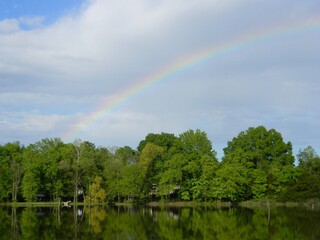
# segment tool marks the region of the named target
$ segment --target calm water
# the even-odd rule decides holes
[[[320,212],[301,208],[272,208],[268,214],[267,209],[255,209],[235,208],[225,209],[203,208],[126,208],[122,207],[108,208],[95,207],[91,208],[62,208],[59,212],[58,208],[2,208],[0,210],[0,239],[126,239],[171,239],[175,240],[184,239],[287,239],[320,239]]]

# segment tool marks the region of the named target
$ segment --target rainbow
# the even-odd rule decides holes
[[[211,46],[175,59],[152,73],[137,81],[130,86],[120,91],[111,97],[105,98],[89,115],[82,118],[81,121],[74,125],[63,134],[65,139],[72,140],[76,135],[90,126],[105,115],[113,111],[141,93],[146,91],[157,84],[157,83],[172,79],[177,75],[185,70],[208,61],[243,49],[281,37],[290,36],[306,32],[320,29],[320,17],[316,17],[293,23],[280,25],[248,33],[230,41],[224,43],[218,46]]]

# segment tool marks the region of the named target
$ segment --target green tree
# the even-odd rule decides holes
[[[61,197],[63,193],[65,173],[61,170],[60,165],[61,160],[62,162],[62,150],[65,144],[58,137],[53,139],[44,139],[39,142],[39,146],[41,154],[42,160],[42,172],[41,177],[42,175],[41,184],[44,186],[42,191],[53,199],[57,199]]]
[[[22,194],[26,201],[33,201],[36,199],[36,195],[42,191],[44,187],[41,183],[41,179],[43,178],[43,165],[44,165],[42,156],[41,155],[41,148],[37,147],[40,145],[37,143],[34,144],[30,144],[26,149],[24,155],[24,175],[22,181]]]
[[[104,170],[103,174],[106,184],[107,193],[109,200],[113,201],[113,200],[117,199],[118,202],[120,202],[121,194],[121,189],[123,174],[124,163],[121,159],[117,159],[111,150],[107,150],[107,156],[104,163]]]
[[[320,170],[320,158],[318,154],[316,152],[313,147],[309,146],[303,149],[300,149],[298,154],[297,155],[298,163],[299,161],[299,166],[300,168],[310,172],[319,172]]]
[[[156,194],[167,199],[169,195],[181,189],[183,172],[182,173],[182,169],[185,164],[185,158],[183,154],[181,153],[175,153],[169,160],[165,162],[164,171],[160,173],[159,172],[160,179],[158,184]]]
[[[35,200],[36,198],[37,192],[38,194],[40,187],[41,189],[41,180],[37,173],[27,170],[23,178],[22,187],[22,194],[26,201],[31,202]]]
[[[89,186],[88,196],[86,200],[90,203],[101,203],[105,201],[106,197],[106,191],[103,189],[102,184],[102,177],[98,176],[97,176],[93,179],[93,183]]]
[[[242,132],[230,142],[224,150],[225,155],[222,161],[225,163],[241,165],[248,172],[246,181],[245,190],[239,198],[242,199],[265,197],[277,198],[285,188],[290,180],[290,176],[286,173],[293,171],[293,165],[294,159],[292,153],[292,146],[290,142],[285,143],[280,133],[273,129],[268,130],[262,126],[251,128]],[[265,184],[267,184],[267,189],[265,189]],[[259,172],[255,170],[259,168]],[[262,186],[257,186],[262,183]],[[265,178],[267,175],[267,182]]]
[[[82,156],[80,162],[80,173],[82,177],[82,180],[81,178],[79,184],[80,182],[81,191],[83,192],[83,196],[85,199],[85,194],[91,184],[93,180],[93,176],[97,176],[100,172],[98,168],[97,167],[97,161],[98,163],[97,156],[97,151],[95,146],[92,142],[85,141],[81,144],[82,152]]]
[[[76,204],[78,200],[79,190],[78,190],[80,185],[81,185],[82,176],[81,161],[83,153],[82,140],[78,139],[77,139],[73,142],[74,152],[74,157],[72,163],[71,168],[73,171],[73,181],[74,189],[73,193],[74,195],[73,202]]]
[[[216,158],[213,159],[206,155],[201,158],[201,161],[202,173],[200,177],[199,187],[201,194],[201,195],[206,202],[208,198],[212,198],[213,196],[212,191],[214,179],[215,179],[217,170],[218,170],[219,164]]]
[[[176,141],[177,149],[184,155],[185,163],[182,169],[182,184],[180,192],[183,199],[188,200],[188,198],[197,199],[201,198],[204,190],[203,186],[206,185],[205,180],[205,176],[200,180],[203,173],[203,165],[209,162],[217,162],[216,153],[212,149],[212,143],[208,138],[206,133],[198,129],[196,130],[189,130],[179,135],[179,141]],[[209,173],[204,173],[207,175]]]
[[[7,159],[7,154],[3,147],[1,145],[0,148],[0,202],[4,201],[9,199],[10,185],[10,171],[9,162]]]
[[[129,164],[131,165],[125,165],[122,170],[122,178],[120,184],[121,188],[120,193],[123,197],[126,197],[128,201],[132,198],[136,199],[140,197],[140,191],[142,183],[141,175],[139,166]]]
[[[167,133],[163,133],[163,132],[159,134],[151,133],[150,133],[146,136],[144,140],[140,141],[140,142],[137,148],[139,152],[143,152],[142,151],[148,143],[153,143],[158,146],[162,147],[166,151],[173,146],[175,141],[176,141],[177,137],[173,134]]]
[[[0,188],[0,201],[5,198],[7,198],[10,193],[12,201],[17,201],[17,196],[19,192],[23,171],[23,153],[24,147],[21,146],[19,142],[14,142],[12,143],[8,143],[1,147],[0,148],[0,181],[1,179]]]
[[[252,191],[254,198],[259,199],[265,198],[267,194],[268,185],[267,172],[266,172],[261,169],[254,169],[253,172],[253,178]]]
[[[115,152],[115,158],[116,158],[122,161],[124,165],[131,164],[136,164],[138,160],[138,152],[134,150],[130,147],[129,146],[125,146],[123,147],[117,148]]]
[[[299,164],[294,175],[290,185],[286,190],[282,197],[284,199],[286,198],[293,201],[300,201],[315,198],[320,198],[320,157],[312,147],[308,145],[308,147],[299,150],[297,157]]]
[[[214,173],[215,169],[213,166],[218,164],[216,157],[216,153],[212,150],[212,143],[208,138],[206,133],[197,129],[198,130],[189,130],[179,135],[170,149],[168,149],[163,167],[159,174],[159,178],[158,195],[169,197],[168,196],[178,192],[181,199],[185,200],[205,198],[210,196],[209,191]]]
[[[70,190],[72,189],[74,202],[77,203],[79,195],[83,195],[85,199],[85,193],[88,189],[93,176],[102,171],[102,163],[97,160],[97,152],[94,144],[86,141],[84,143],[81,139],[76,139],[73,143],[66,146],[63,151],[63,158],[60,164],[60,168],[69,173],[69,183],[73,186]],[[101,158],[101,151],[99,154]]]
[[[131,147],[125,146],[126,147],[115,148],[111,151],[115,153],[113,155],[110,150],[109,158],[105,162],[105,167],[104,174],[106,181],[108,192],[108,198],[113,199],[116,197],[119,202],[123,197],[128,199],[132,197],[136,198],[140,195],[141,181],[140,170],[138,167],[137,162],[139,157],[138,152],[132,149]]]
[[[239,162],[231,162],[229,163],[222,163],[222,166],[216,172],[216,177],[213,179],[212,195],[215,199],[222,200],[227,200],[236,201],[243,200],[246,195],[248,185],[250,180],[249,179],[250,170],[245,166]]]
[[[145,197],[149,194],[150,194],[153,184],[156,184],[154,176],[158,174],[154,170],[157,163],[159,161],[161,161],[161,157],[164,152],[164,148],[157,145],[153,143],[147,143],[141,152],[138,164],[140,171],[140,175],[138,179],[141,181],[141,192],[144,197]]]
[[[51,199],[56,199],[62,196],[64,191],[64,181],[65,175],[60,167],[60,163],[63,157],[62,150],[65,144],[58,138],[50,139],[46,138],[39,141],[34,144],[29,145],[26,149],[24,156],[24,162],[25,174],[22,181],[23,195],[28,201],[35,200],[36,195],[39,193],[44,194],[51,197]]]

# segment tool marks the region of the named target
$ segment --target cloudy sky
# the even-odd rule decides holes
[[[50,1],[36,0],[0,0],[0,144],[17,140],[26,145],[48,137],[61,137],[63,141],[71,142],[76,138],[93,142],[98,146],[130,146],[134,148],[149,133],[167,132],[179,134],[189,129],[199,129],[206,132],[213,143],[213,147],[221,154],[228,141],[244,130],[261,125],[275,129],[283,135],[285,141],[292,141],[295,151],[310,144],[320,153],[320,0],[269,0],[159,0],[87,0]]]

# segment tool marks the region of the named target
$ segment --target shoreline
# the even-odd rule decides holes
[[[135,206],[158,207],[209,207],[220,208],[233,207],[256,208],[267,208],[286,207],[290,208],[299,207],[305,207],[309,209],[320,209],[320,201],[316,199],[312,199],[302,202],[279,202],[271,200],[253,200],[238,202],[223,202],[219,201],[201,202],[192,201],[188,202],[181,201],[173,202],[165,202],[157,201],[142,203],[123,202],[115,203],[110,204],[106,202],[98,204],[90,204],[82,202],[78,202],[75,206],[106,206],[129,207]],[[0,207],[73,207],[75,204],[71,202],[66,205],[63,204],[63,202],[8,202],[6,203],[0,203]]]

